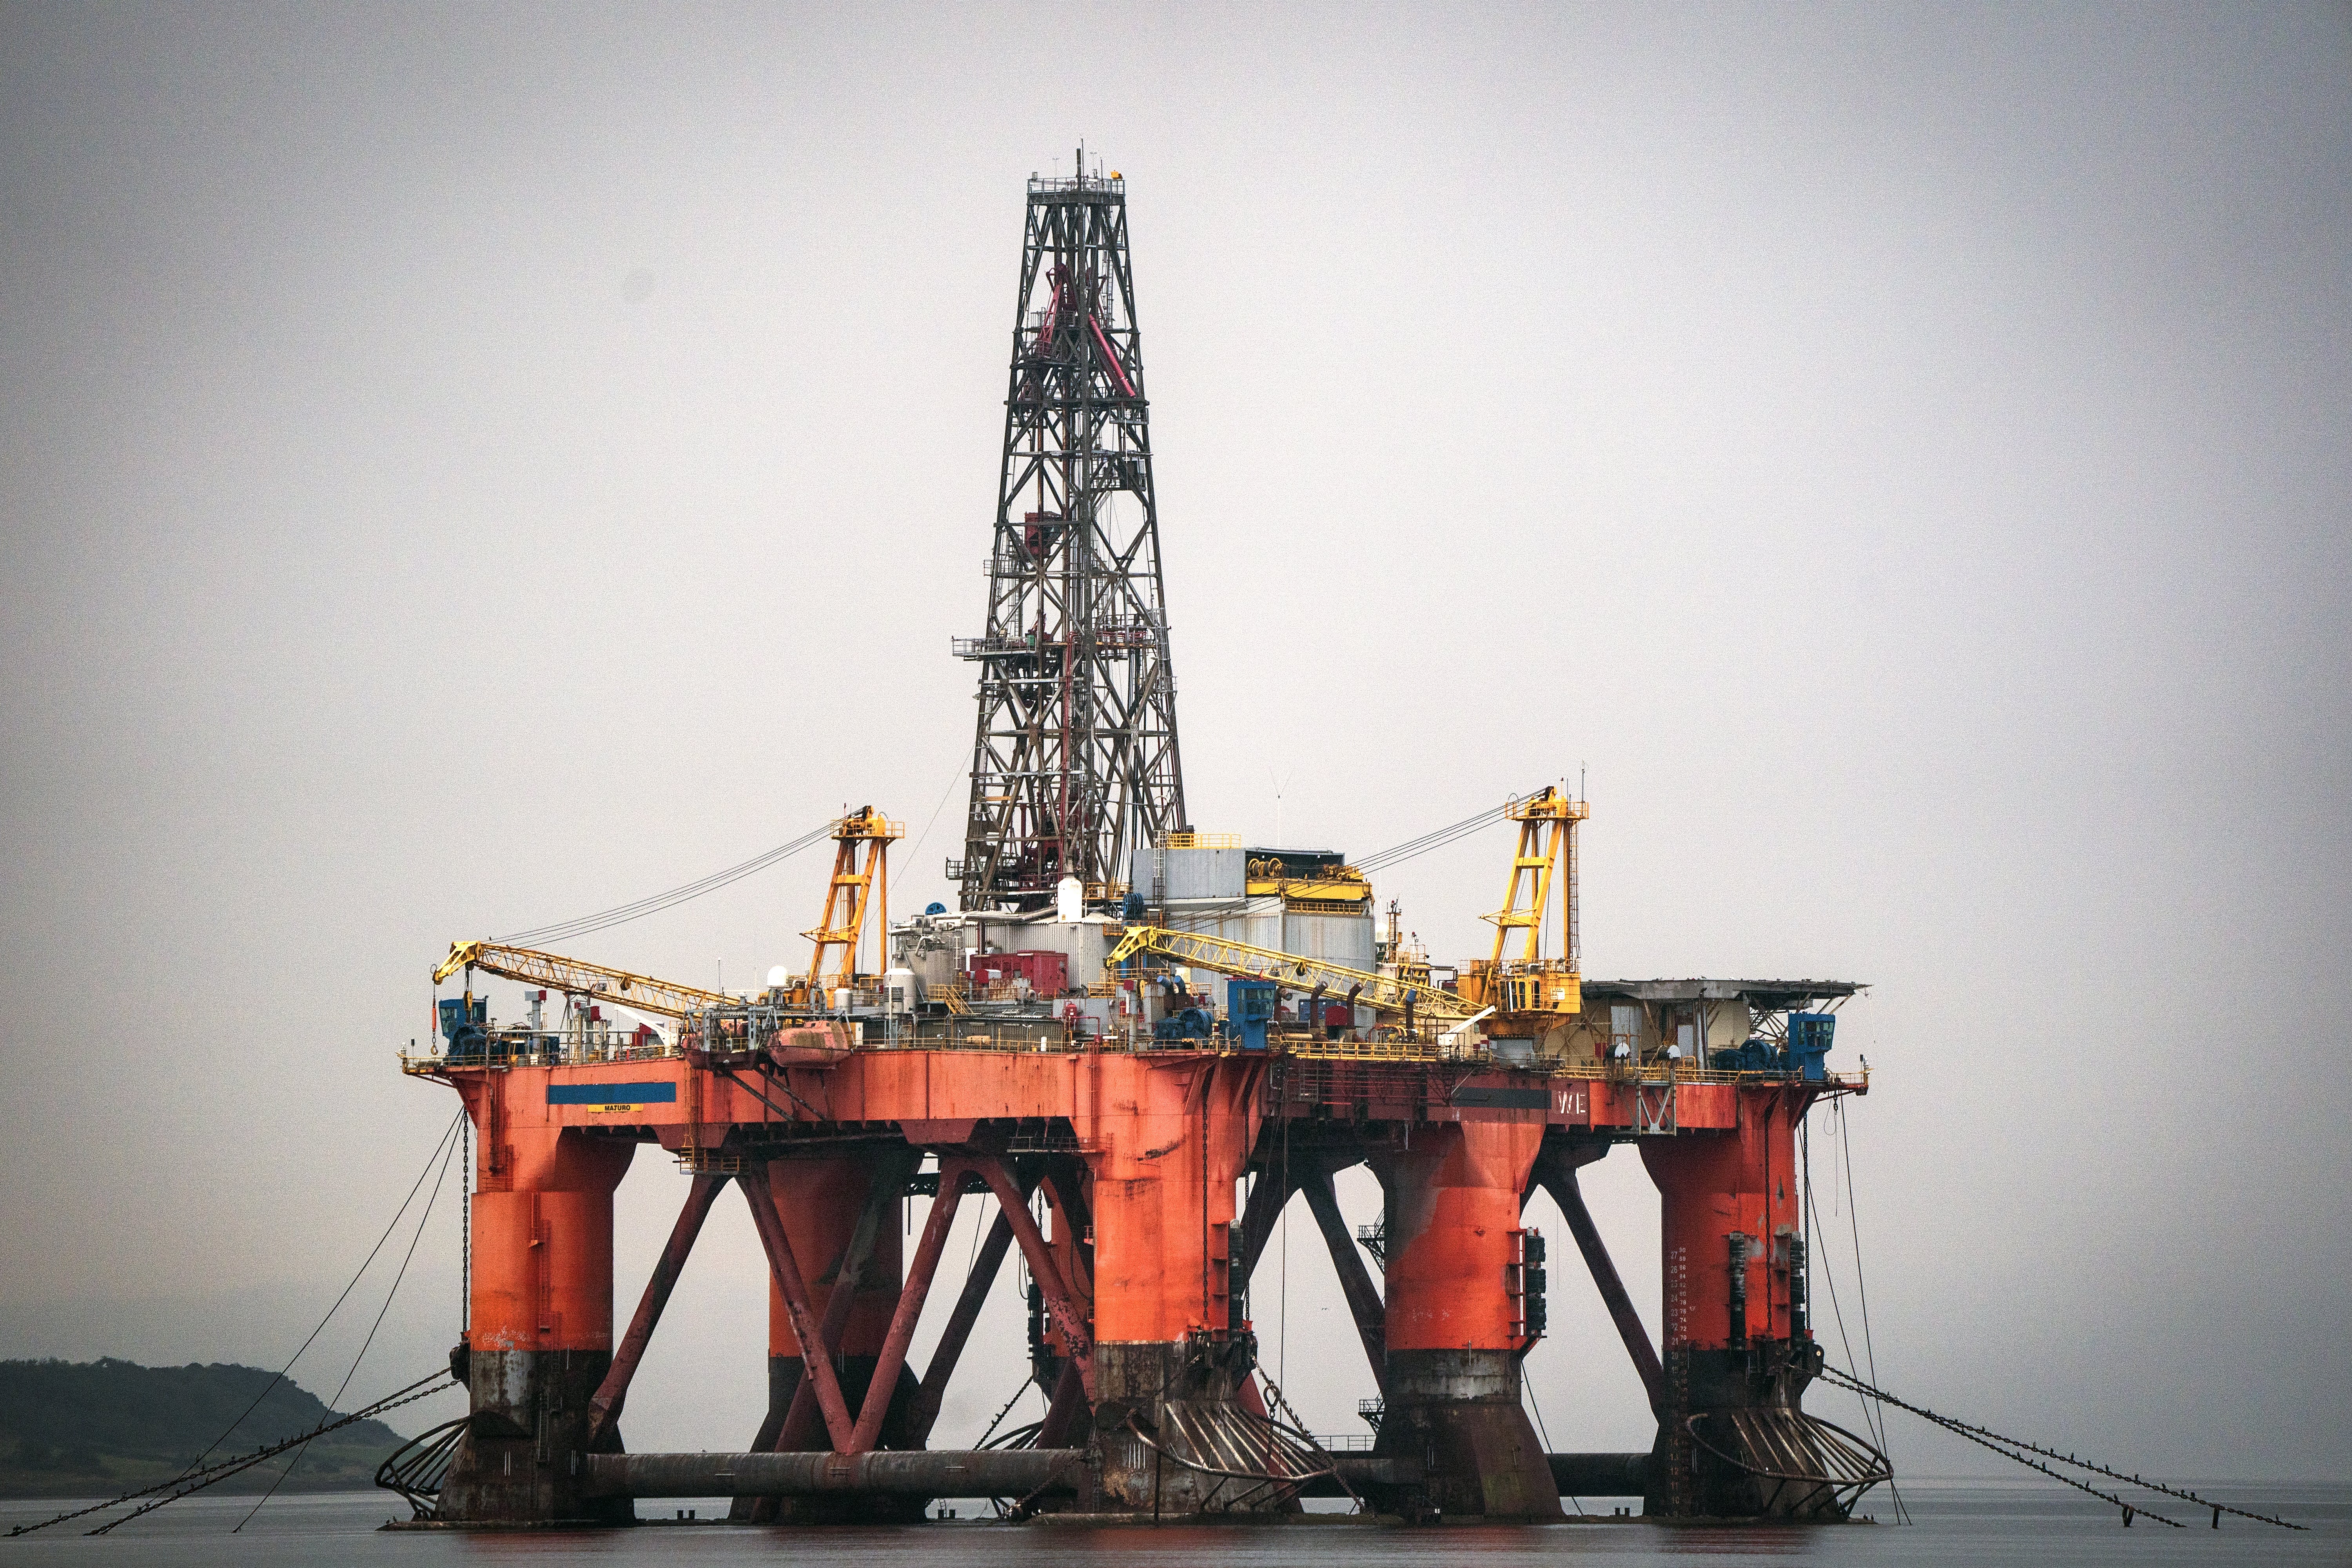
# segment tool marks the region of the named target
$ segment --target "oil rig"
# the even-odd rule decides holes
[[[1548,786],[1494,808],[1517,828],[1502,900],[1479,957],[1434,963],[1344,853],[1250,845],[1194,827],[1185,804],[1124,181],[1081,160],[1073,176],[1029,179],[984,629],[952,648],[978,672],[977,716],[962,849],[945,868],[960,904],[891,920],[887,858],[904,827],[871,807],[841,817],[810,964],[751,992],[707,991],[495,940],[458,942],[437,970],[434,1048],[403,1057],[404,1072],[455,1089],[475,1131],[468,1322],[451,1359],[470,1410],[394,1456],[382,1476],[436,1524],[491,1527],[633,1522],[639,1500],[731,1498],[736,1520],[835,1523],[919,1521],[940,1500],[992,1499],[1004,1519],[1181,1520],[1297,1513],[1311,1497],[1405,1521],[1559,1521],[1564,1496],[1642,1496],[1646,1517],[1840,1520],[1889,1469],[1877,1448],[1801,1408],[1823,1357],[1811,1331],[1798,1131],[1813,1104],[1868,1087],[1826,1064],[1850,983],[1720,979],[1601,981],[1582,975],[1576,863],[1586,801]],[[705,1453],[630,1453],[621,1429],[631,1385],[706,1217],[732,1187],[747,1201],[770,1268],[766,1419]],[[1312,1436],[1258,1363],[1251,1284],[1281,1215],[1297,1198],[1325,1242],[1364,1355],[1368,1447]],[[1612,1321],[1573,1329],[1581,1353],[1630,1356],[1657,1423],[1645,1453],[1547,1452],[1522,1408],[1522,1361],[1549,1334],[1547,1239],[1522,1216],[1537,1190],[1550,1194]],[[932,1428],[1008,1253],[1017,1246],[1030,1283],[1027,1361],[1044,1417],[977,1449],[931,1447]],[[1654,1343],[1585,1209],[1577,1172],[1630,1143],[1662,1199],[1663,1341]],[[675,1162],[681,1194],[676,1226],[626,1320],[616,1313],[613,1193],[644,1148]],[[1351,1234],[1335,1195],[1334,1174],[1361,1163],[1381,1184],[1382,1218]],[[970,1266],[934,1298],[951,1227],[969,1202],[988,1217]],[[477,974],[521,983],[528,1016],[493,1020]],[[926,1365],[908,1361],[925,1311],[945,1312]]]

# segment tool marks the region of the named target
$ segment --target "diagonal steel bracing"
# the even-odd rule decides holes
[[[1332,1171],[1324,1165],[1304,1175],[1300,1186],[1329,1253],[1375,1380],[1386,1391],[1386,1326],[1384,1303],[1365,1266],[1355,1237],[1346,1224],[1337,1204]]]
[[[1552,1196],[1575,1240],[1641,1379],[1654,1410],[1664,1408],[1664,1379],[1661,1361],[1581,1197],[1576,1169],[1607,1152],[1605,1145],[1588,1152],[1571,1152],[1549,1145],[1537,1157],[1533,1180]]]
[[[704,1222],[730,1178],[725,1174],[706,1174],[694,1177],[688,1196],[629,1326],[615,1351],[611,1367],[591,1401],[592,1419],[586,1447],[597,1450],[614,1430],[625,1401],[627,1391]]]
[[[1010,1215],[1000,1210],[979,1247],[955,1306],[919,1385],[910,1422],[910,1442],[924,1443],[940,1412],[944,1394],[1014,1237]],[[1016,1188],[1024,1208],[1030,1188],[1025,1184]]]
[[[755,1226],[803,1354],[803,1385],[812,1384],[835,1448],[845,1448],[854,1430],[830,1356],[822,1351],[826,1340],[811,1308],[806,1283],[774,1202],[766,1163],[748,1166],[740,1184],[750,1202]]]
[[[1089,1403],[1095,1395],[1091,1325],[1065,1280],[1057,1262],[1028,1209],[1026,1199],[1008,1162],[992,1159],[980,1162],[978,1171],[996,1195],[1034,1279],[1070,1346],[1070,1361],[1077,1369]]]
[[[923,1156],[919,1149],[893,1149],[875,1157],[870,1166],[868,1194],[845,1250],[833,1273],[832,1290],[820,1329],[821,1340],[814,1352],[808,1342],[803,1341],[803,1366],[820,1358],[831,1365],[864,1279],[883,1220],[901,1196],[907,1179]],[[771,1447],[779,1453],[810,1448],[816,1436],[818,1387],[804,1374]],[[855,1433],[834,1430],[829,1413],[824,1424],[836,1451],[852,1452],[846,1446]]]

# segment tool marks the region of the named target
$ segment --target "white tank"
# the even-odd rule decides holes
[[[791,979],[790,971],[784,965],[774,965],[767,972],[766,984],[769,989],[780,988],[789,984]]]
[[[836,1013],[845,1014],[849,1009],[853,994],[849,988],[834,988],[831,993],[832,1010]]]
[[[1065,922],[1075,921],[1082,918],[1084,911],[1084,884],[1078,878],[1066,875],[1056,885],[1056,918]]]
[[[894,968],[886,972],[884,979],[884,1011],[894,1016],[912,1013],[918,1000],[918,981],[915,973],[910,968]]]

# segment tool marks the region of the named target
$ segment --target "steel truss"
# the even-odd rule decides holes
[[[1078,878],[1097,907],[1120,898],[1134,853],[1185,822],[1148,420],[1122,180],[1082,172],[1076,178],[1030,180],[1009,381],[985,634],[956,642],[955,652],[979,666],[978,710],[963,855],[947,866],[965,910],[1045,908],[1063,877]]]

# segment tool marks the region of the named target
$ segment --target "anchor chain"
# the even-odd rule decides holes
[[[2308,1526],[2215,1502],[2188,1490],[2152,1481],[2041,1446],[1948,1417],[1895,1397],[1836,1367],[1824,1367],[1819,1375],[1834,1384],[1871,1399],[1897,1406],[2063,1483],[2107,1500],[2124,1510],[2126,1520],[2138,1513],[2179,1529],[2187,1526],[2063,1474],[2027,1456],[2033,1454],[2214,1510],[2216,1526],[2221,1512],[2290,1530],[2307,1531]]]

